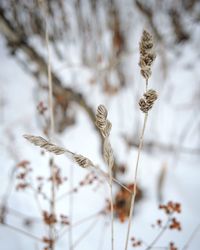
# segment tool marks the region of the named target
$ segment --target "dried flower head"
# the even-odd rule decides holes
[[[113,168],[114,164],[114,157],[112,148],[108,138],[107,136],[104,141],[103,151],[104,153],[104,158],[109,167]]]
[[[139,65],[141,68],[141,74],[147,81],[150,77],[152,72],[151,73],[151,68],[152,64],[156,57],[156,56],[152,49],[153,47],[153,41],[152,37],[148,32],[144,30],[142,35],[141,40],[139,45],[140,49],[140,58]]]
[[[54,144],[49,142],[43,138],[39,136],[25,135],[24,136],[25,140],[26,139],[33,144],[42,148],[43,148],[49,152],[51,152],[57,155],[64,154],[64,153],[69,152],[67,150]]]
[[[105,137],[109,136],[112,125],[110,121],[107,118],[107,114],[108,114],[107,110],[104,105],[99,105],[97,109],[96,117],[96,121],[95,123],[97,127],[98,127],[100,131],[103,136],[104,137]]]
[[[43,220],[45,224],[50,225],[57,223],[57,219],[55,214],[48,213],[47,211],[43,211]]]
[[[174,229],[180,231],[181,231],[182,227],[181,228],[181,224],[176,218],[172,218],[171,223],[169,226],[169,228],[173,230]]]
[[[24,138],[25,138],[29,141],[35,145],[40,147],[43,148],[49,152],[51,152],[57,155],[59,155],[67,153],[74,159],[79,166],[85,168],[93,166],[94,168],[94,165],[91,160],[79,154],[76,154],[64,148],[58,146],[54,144],[49,142],[43,138],[39,136],[25,135],[24,134]]]
[[[148,113],[148,111],[152,108],[154,103],[157,99],[158,96],[157,95],[156,91],[151,89],[149,90],[143,95],[144,97],[139,100],[139,102],[140,110],[144,112],[144,113]]]
[[[163,204],[159,205],[159,209],[165,210],[163,211],[167,214],[176,213],[181,213],[181,204],[177,202],[174,202],[170,201],[166,204]]]
[[[85,168],[89,167],[94,166],[94,165],[91,160],[79,154],[75,154],[74,157],[73,157],[76,162],[80,167]]]
[[[111,145],[109,141],[109,137],[112,126],[111,122],[107,119],[107,115],[108,115],[107,109],[103,105],[99,105],[97,109],[96,118],[96,125],[99,129],[104,139],[103,148],[104,154],[104,158],[110,169],[112,169],[114,164],[114,160],[113,151]]]

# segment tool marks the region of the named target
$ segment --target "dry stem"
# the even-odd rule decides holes
[[[150,244],[146,249],[145,247],[145,250],[149,250],[153,248],[153,247],[156,243],[162,236],[167,229],[171,220],[171,216],[169,216],[169,217],[165,224],[159,233],[156,237]]]
[[[139,164],[140,157],[143,143],[144,135],[145,130],[148,116],[148,113],[145,113],[143,124],[143,126],[140,138],[140,142],[139,144],[137,157],[135,170],[134,177],[134,189],[132,193],[131,194],[131,203],[129,216],[128,227],[127,233],[125,246],[125,250],[129,249],[128,248],[128,244],[130,232],[132,219],[133,211],[134,211],[135,199],[137,191],[137,176]]]
[[[140,137],[140,140],[138,150],[136,163],[134,175],[134,189],[132,193],[131,194],[131,202],[129,216],[127,235],[126,234],[125,250],[129,249],[128,248],[128,245],[131,226],[133,211],[134,211],[135,199],[137,191],[137,176],[139,164],[140,157],[143,144],[144,133],[145,131],[148,116],[148,112],[152,107],[154,103],[157,98],[157,94],[156,91],[152,90],[148,90],[148,80],[151,75],[151,68],[152,64],[155,59],[156,56],[152,49],[153,47],[153,40],[151,34],[144,30],[141,39],[139,46],[140,50],[140,60],[139,65],[141,69],[140,73],[145,79],[145,87],[146,91],[143,98],[140,99],[139,104],[141,111],[145,113],[142,130]]]
[[[7,227],[17,232],[29,237],[30,238],[31,238],[38,241],[42,241],[42,239],[38,237],[23,230],[12,225],[6,223],[2,223],[4,224],[0,224]]]
[[[107,110],[104,105],[99,105],[97,110],[96,117],[96,125],[99,129],[103,137],[104,143],[104,151],[103,149],[104,158],[108,166],[109,172],[109,176],[110,196],[111,216],[111,246],[112,250],[114,250],[114,211],[113,198],[113,194],[112,181],[113,183],[112,171],[114,163],[114,158],[112,148],[109,139],[110,131],[112,126],[111,122],[107,119],[107,114],[108,114]]]
[[[47,3],[45,2],[43,2],[43,6],[45,18],[45,38],[48,55],[48,63],[47,67],[48,73],[48,79],[49,97],[49,101],[50,121],[50,138],[52,138],[54,134],[54,122],[53,103],[53,90],[52,83],[51,64],[50,56],[49,39],[48,27],[47,16],[48,18]],[[52,177],[51,196],[51,200],[50,204],[51,214],[55,215],[56,214],[55,209],[56,192],[55,187],[55,168],[53,158],[49,161],[53,161],[50,164],[50,173]],[[55,225],[53,222],[50,226],[50,238],[51,238],[53,242],[52,247],[51,249],[54,250],[55,248]]]

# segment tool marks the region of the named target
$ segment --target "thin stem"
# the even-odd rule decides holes
[[[102,250],[104,245],[105,236],[106,230],[105,229],[107,222],[104,221],[103,228],[102,228],[99,240],[98,247],[99,245],[98,250]]]
[[[192,241],[198,232],[199,232],[200,228],[200,223],[199,223],[194,230],[190,236],[188,240],[183,247],[182,250],[184,250],[188,249],[189,245]]]
[[[48,24],[47,19],[48,15],[47,4],[48,3],[44,2],[44,6],[45,24],[45,38],[48,55],[48,64],[47,66],[48,76],[49,100],[50,121],[50,138],[51,140],[54,134],[54,121],[53,102],[53,91],[52,82],[51,63],[51,58],[50,54],[49,41]],[[56,203],[55,204],[56,199],[55,180],[55,166],[52,158],[50,161],[52,160],[52,164],[50,164],[50,173],[52,178],[51,195],[51,200],[50,204],[51,214],[54,215],[56,214],[55,209],[56,211],[55,207]],[[55,250],[55,225],[53,222],[50,226],[50,236],[53,241],[52,248],[50,249]]]
[[[102,214],[102,210],[98,212],[89,216],[88,216],[85,218],[78,221],[73,224],[72,223],[72,227],[75,227],[81,225],[86,222],[97,216],[101,215]],[[65,234],[69,229],[69,226],[67,226],[67,228],[58,233],[57,238],[56,236],[56,241],[60,240]]]
[[[72,230],[73,226],[72,228],[73,214],[73,192],[71,192],[69,196],[69,216],[70,220],[69,231],[68,237],[69,243],[69,249],[72,250],[73,250],[73,232]],[[70,169],[70,189],[73,190],[73,166],[71,166]]]
[[[83,239],[87,236],[88,236],[88,235],[94,228],[97,224],[98,221],[95,219],[91,224],[75,242],[72,247],[73,247],[73,249],[79,244],[80,244]],[[70,250],[72,249],[71,247]]]
[[[114,182],[123,188],[130,193],[133,192],[131,190],[124,185],[118,180],[116,178],[112,177],[112,181]],[[58,202],[59,201],[63,199],[64,198],[66,197],[64,196],[70,195],[73,191],[74,193],[74,189],[75,188],[71,189],[65,193],[57,197],[56,201]],[[102,171],[104,176],[107,174]]]
[[[148,80],[147,78],[145,82],[146,91],[147,93],[148,87]]]
[[[143,249],[145,250],[149,250],[152,249],[152,248],[158,241],[162,236],[167,229],[171,220],[171,216],[170,215],[166,223],[162,228],[162,229],[156,237],[150,244],[147,248]]]
[[[93,166],[94,170],[96,170],[97,173],[102,175],[103,177],[107,179],[109,178],[110,181],[110,176],[111,175],[107,173],[102,170],[97,166],[93,165],[92,168]],[[132,192],[131,190],[124,185],[118,180],[112,176],[111,177],[112,177],[112,181],[119,185],[125,189],[130,193]]]
[[[4,222],[5,223],[0,224],[7,227],[17,232],[29,237],[30,238],[31,238],[38,241],[42,241],[42,239],[40,239],[40,238],[25,231],[12,225],[8,224]]]
[[[114,182],[123,188],[130,193],[133,192],[128,188],[115,178],[113,176],[112,178],[113,182]]]
[[[132,193],[131,194],[131,203],[129,215],[128,228],[126,237],[125,250],[129,249],[128,248],[128,244],[130,232],[132,219],[133,212],[134,210],[135,200],[137,189],[137,176],[139,164],[140,157],[143,144],[144,133],[145,131],[148,115],[148,113],[145,113],[144,122],[143,121],[143,126],[140,138],[140,140],[139,144],[137,157],[135,170],[134,177],[134,189]]]
[[[56,214],[55,207],[56,203],[55,202],[56,198],[55,185],[55,168],[54,163],[52,158],[52,164],[50,164],[50,168],[52,180],[51,191],[51,200],[50,204],[51,214],[54,215]],[[50,226],[50,234],[52,241],[53,239],[52,250],[56,249],[55,248],[55,236],[56,232],[55,225],[53,222]]]
[[[113,196],[112,181],[112,169],[113,168],[109,167],[109,168],[110,184],[109,182],[110,186],[110,194],[111,200],[110,198],[111,212],[111,240],[112,250],[114,250],[114,209],[113,200]]]
[[[48,80],[49,96],[49,102],[50,118],[50,124],[51,134],[51,138],[54,134],[54,121],[53,104],[53,91],[52,82],[51,65],[50,53],[49,42],[49,38],[47,22],[47,15],[46,13],[45,23],[45,27],[46,27],[45,31],[46,45],[48,53],[48,64],[47,68],[48,72]]]
[[[17,210],[10,207],[6,206],[7,213],[11,213],[13,216],[20,217],[23,219],[27,219],[33,221],[37,223],[41,223],[42,222],[41,218],[37,217],[30,216],[23,213]],[[1,204],[0,202],[0,207],[6,207],[2,205]]]

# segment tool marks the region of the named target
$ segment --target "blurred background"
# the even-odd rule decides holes
[[[49,1],[35,0],[0,0],[0,133],[1,137],[0,150],[1,171],[0,180],[1,184],[0,197],[0,250],[33,249],[45,249],[45,243],[38,240],[46,236],[47,226],[44,222],[44,212],[49,210],[50,182],[49,160],[52,156],[26,142],[22,134],[33,134],[49,138],[50,118],[48,104],[48,88],[47,65],[50,57],[53,87],[53,106],[55,118],[55,134],[53,141],[57,144],[88,157],[103,170],[108,171],[102,155],[102,140],[99,132],[95,126],[95,112],[99,104],[104,104],[108,110],[108,118],[112,122],[111,141],[115,157],[114,176],[129,188],[133,183],[133,175],[143,118],[138,106],[138,101],[145,91],[145,83],[140,74],[139,61],[139,42],[144,28],[153,35],[156,56],[148,86],[158,91],[159,97],[149,115],[138,176],[138,195],[131,236],[143,241],[139,249],[145,249],[158,235],[161,228],[151,226],[159,219],[166,220],[163,212],[158,209],[159,205],[172,201],[180,203],[183,211],[178,216],[182,230],[166,230],[156,243],[155,248],[176,250],[170,247],[170,242],[174,242],[178,249],[200,250],[199,194],[200,190],[200,69],[200,0],[151,0],[147,1],[137,0],[53,0]],[[64,156],[58,156],[53,159],[57,171],[56,204],[57,215],[60,219],[56,230],[62,235],[57,242],[56,249],[105,249],[110,249],[109,188],[104,178],[81,168]],[[126,195],[122,194],[124,202],[117,204],[122,191],[119,185],[114,185],[115,202],[115,231],[116,249],[124,249],[127,224],[127,204]],[[130,240],[129,249],[135,249],[133,245]]]

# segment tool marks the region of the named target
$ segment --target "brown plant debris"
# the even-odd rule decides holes
[[[116,217],[123,223],[129,217],[129,213],[131,202],[131,195],[128,191],[122,187],[121,187],[119,191],[117,193],[114,199],[114,209]],[[136,196],[136,202],[140,201],[143,197],[143,192],[137,185]],[[128,189],[128,190],[133,191],[134,187],[134,184],[124,184]],[[107,211],[110,211],[110,201],[106,201],[108,202],[107,209]]]

